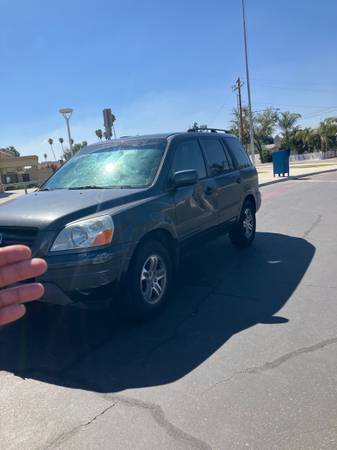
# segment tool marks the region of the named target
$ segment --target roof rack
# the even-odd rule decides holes
[[[210,128],[206,126],[208,125],[203,125],[199,126],[194,126],[186,131],[191,132],[208,132],[215,133],[220,132],[229,133],[229,131],[224,129],[214,128]]]

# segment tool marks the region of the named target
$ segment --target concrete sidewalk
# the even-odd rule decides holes
[[[273,177],[273,167],[272,163],[262,164],[258,164],[256,167],[258,172],[259,182],[260,186],[277,182],[284,181],[292,177],[304,176],[309,175],[316,174],[324,172],[328,172],[332,170],[337,170],[337,158],[332,158],[334,159],[315,161],[298,161],[290,163],[290,172],[289,177]]]

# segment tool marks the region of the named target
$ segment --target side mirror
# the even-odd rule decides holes
[[[198,175],[196,170],[185,170],[183,171],[175,172],[173,176],[172,184],[174,188],[178,187],[192,185],[196,184],[198,180]]]

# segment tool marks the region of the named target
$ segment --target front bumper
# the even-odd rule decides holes
[[[128,243],[127,244],[114,245],[98,250],[93,250],[82,252],[65,252],[54,254],[48,254],[45,258],[48,264],[48,272],[35,280],[44,284],[45,290],[44,296],[39,301],[60,305],[70,305],[82,307],[91,307],[96,308],[101,304],[106,305],[107,299],[102,297],[102,292],[98,289],[110,285],[117,285],[123,275],[127,270],[131,254],[131,247]]]

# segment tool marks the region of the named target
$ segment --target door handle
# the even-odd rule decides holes
[[[205,190],[205,194],[208,195],[212,194],[213,192],[213,188],[209,186],[207,186]]]

